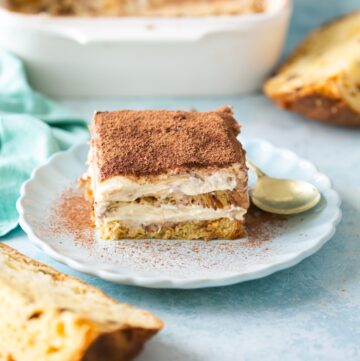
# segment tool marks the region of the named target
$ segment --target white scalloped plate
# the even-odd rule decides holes
[[[32,241],[51,257],[79,271],[95,275],[101,278],[118,283],[158,288],[197,288],[227,285],[259,278],[293,266],[319,250],[334,234],[335,228],[341,217],[339,196],[331,187],[329,179],[324,175],[318,172],[314,165],[290,151],[277,148],[262,140],[244,140],[242,142],[250,158],[265,171],[274,176],[285,178],[297,178],[306,180],[317,186],[323,194],[321,203],[314,210],[298,216],[288,218],[279,229],[271,229],[272,225],[268,225],[268,240],[251,242],[246,239],[227,241],[222,240],[209,242],[197,241],[126,240],[120,241],[103,241],[95,235],[91,245],[78,241],[72,233],[66,232],[49,235],[41,231],[50,227],[49,210],[54,202],[64,190],[75,185],[78,176],[84,171],[88,145],[81,145],[51,157],[47,163],[33,172],[30,180],[23,185],[20,198],[17,204],[20,225]],[[250,176],[250,184],[255,180]]]

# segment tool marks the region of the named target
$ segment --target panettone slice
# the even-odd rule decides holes
[[[360,126],[360,12],[355,12],[335,20],[314,31],[301,43],[292,55],[279,70],[277,74],[266,82],[264,86],[264,91],[279,107],[296,112],[308,118],[338,125]]]
[[[146,341],[158,332],[163,326],[162,322],[149,312],[124,304],[119,303],[107,296],[98,289],[79,280],[58,272],[52,268],[28,258],[4,244],[0,244],[0,360],[16,361],[128,361],[134,358],[141,350]]]

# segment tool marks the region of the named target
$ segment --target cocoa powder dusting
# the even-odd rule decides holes
[[[263,243],[269,241],[277,235],[286,224],[287,218],[283,216],[275,215],[262,211],[257,208],[253,205],[251,205],[246,216],[246,228],[248,237],[248,241],[246,244],[250,246],[259,246]]]
[[[60,234],[63,232],[70,233],[74,238],[74,240],[83,246],[90,247],[94,242],[94,230],[91,217],[92,209],[91,205],[84,197],[81,190],[74,188],[67,188],[57,200],[53,202],[51,209],[50,226],[51,231],[56,234]]]
[[[91,149],[93,165],[96,169],[97,181],[102,181],[118,175],[127,176],[154,176],[170,172],[179,173],[190,170],[223,168],[238,163],[245,169],[245,159],[242,147],[237,138],[241,128],[234,118],[231,107],[225,107],[212,112],[188,112],[184,111],[148,110],[137,111],[133,110],[126,110],[106,112],[96,112],[90,129],[91,133]]]

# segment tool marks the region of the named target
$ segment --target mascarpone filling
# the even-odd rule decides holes
[[[245,208],[232,206],[222,209],[205,208],[200,206],[183,206],[163,205],[159,207],[150,205],[136,204],[123,204],[113,211],[106,214],[103,218],[99,219],[99,222],[104,223],[115,221],[120,221],[125,224],[141,226],[141,225],[162,224],[168,222],[186,222],[197,221],[214,220],[220,218],[228,218],[234,220],[243,221],[246,210]]]
[[[145,178],[132,179],[128,177],[119,176],[113,177],[105,181],[95,184],[96,175],[92,173],[92,188],[95,200],[97,204],[104,202],[114,201],[131,202],[138,198],[149,196],[164,198],[177,194],[189,196],[204,194],[216,191],[232,191],[237,187],[238,183],[247,178],[246,172],[242,170],[238,164],[231,166],[209,174],[202,173],[178,175],[164,175],[158,176],[153,180]],[[91,172],[91,166],[89,170]]]

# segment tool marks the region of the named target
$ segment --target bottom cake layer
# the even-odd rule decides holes
[[[113,221],[109,222],[104,225],[99,227],[101,238],[109,240],[132,239],[144,239],[148,238],[167,239],[175,239],[192,240],[201,239],[205,240],[218,239],[237,239],[245,236],[246,234],[243,222],[226,218],[221,218],[219,219],[206,221],[175,223],[167,223],[163,225],[152,225],[141,227],[132,228],[118,221]]]

